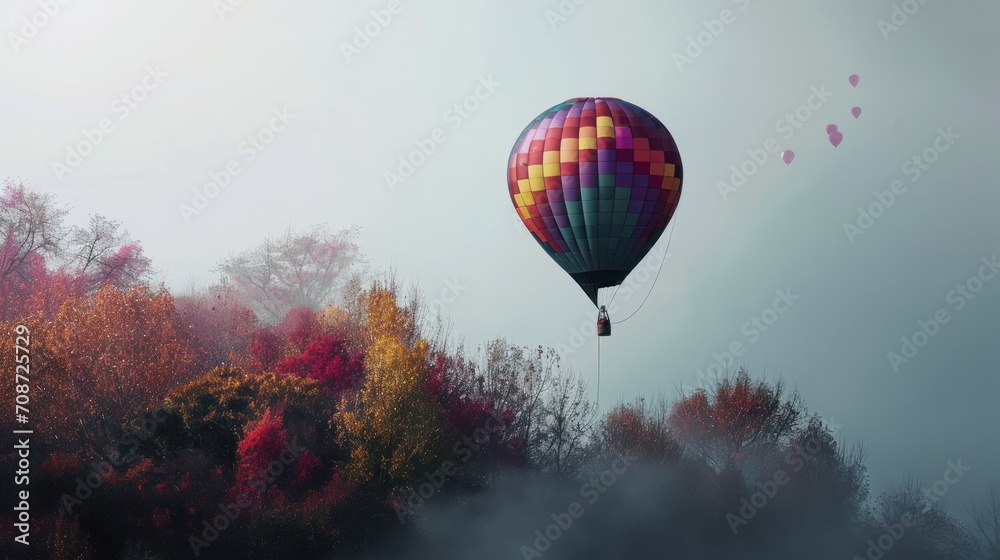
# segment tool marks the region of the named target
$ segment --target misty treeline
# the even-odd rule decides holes
[[[149,284],[151,264],[121,225],[96,215],[88,228],[66,228],[54,197],[8,182],[0,196],[0,332],[5,332],[2,371],[15,371],[12,343],[17,325],[30,328],[31,556],[63,560],[416,558],[941,559],[1000,559],[1000,497],[995,493],[968,506],[972,523],[964,525],[926,494],[927,484],[909,480],[883,495],[870,496],[863,447],[840,444],[836,427],[810,412],[795,391],[740,370],[686,394],[619,403],[601,415],[585,383],[550,349],[523,347],[501,337],[473,349],[454,344],[442,318],[430,315],[418,291],[402,287],[391,275],[369,274],[353,228],[333,233],[323,226],[288,232],[221,261],[218,284],[177,295]],[[28,557],[13,542],[15,521],[9,506],[0,515],[5,557]],[[18,469],[12,444],[2,446],[1,472]],[[0,494],[15,496],[14,478],[4,475]],[[14,403],[16,386],[6,381],[0,399]]]

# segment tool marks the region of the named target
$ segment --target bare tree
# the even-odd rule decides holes
[[[589,452],[592,448],[588,444],[594,417],[585,382],[571,372],[559,371],[550,390],[546,396],[532,446],[534,462],[543,468],[558,475],[567,476],[576,475],[589,457]]]
[[[1000,560],[1000,489],[993,485],[986,497],[981,501],[973,502],[969,508],[969,513],[972,520],[972,528],[980,558],[984,560]]]
[[[479,348],[478,357],[473,373],[477,394],[491,402],[498,411],[509,410],[513,412],[513,424],[508,428],[513,437],[520,437],[526,444],[533,441],[544,412],[543,398],[553,385],[559,362],[559,358],[554,349],[544,350],[540,346],[535,349],[518,347],[504,338],[498,338]]]
[[[354,268],[365,261],[355,241],[360,230],[354,226],[332,234],[326,225],[316,225],[304,233],[297,233],[290,228],[280,236],[266,238],[260,245],[233,255],[222,262],[217,268],[227,282],[231,283],[262,320],[273,323],[278,321],[290,310],[297,307],[306,307],[316,310],[322,309],[345,284]]]

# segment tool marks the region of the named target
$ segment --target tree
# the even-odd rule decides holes
[[[763,381],[753,382],[746,371],[741,369],[734,377],[726,376],[707,389],[701,388],[674,405],[668,420],[668,424],[676,438],[690,451],[701,457],[718,471],[722,471],[747,452],[763,447],[773,449],[785,438],[789,437],[799,425],[806,411],[796,392],[786,399],[783,382],[779,381],[772,385]]]
[[[66,234],[62,223],[69,210],[55,206],[55,195],[38,193],[29,189],[22,183],[16,184],[8,180],[4,182],[0,203],[0,232],[3,236],[0,248],[0,278],[5,278],[9,275],[18,272],[20,268],[31,255],[55,256],[60,254],[60,244]]]
[[[913,479],[909,479],[902,484],[879,496],[875,503],[873,522],[869,534],[873,541],[886,532],[886,527],[892,527],[906,520],[911,521],[905,529],[905,535],[894,544],[892,552],[894,557],[918,560],[968,560],[972,555],[970,538],[960,523],[946,512],[941,502],[928,503],[923,486]]]
[[[477,361],[469,374],[472,378],[476,395],[492,403],[496,410],[512,412],[512,422],[505,432],[527,444],[537,441],[537,435],[545,413],[544,398],[554,385],[558,375],[559,357],[554,349],[520,347],[503,338],[498,338],[477,349]]]
[[[301,355],[290,357],[278,363],[275,369],[276,373],[291,374],[317,380],[334,393],[340,393],[346,390],[355,388],[361,383],[363,375],[363,355],[359,353],[355,354],[348,351],[343,340],[321,335],[315,337],[305,348]]]
[[[139,242],[131,239],[128,232],[120,229],[121,224],[97,215],[92,216],[88,227],[67,229],[63,224],[68,210],[56,205],[54,195],[35,192],[23,184],[6,181],[0,199],[0,311],[0,320],[11,320],[39,312],[49,314],[69,296],[92,292],[106,283],[123,290],[146,279],[150,270],[150,260],[144,256]]]
[[[974,502],[969,508],[969,514],[972,521],[972,527],[977,547],[981,560],[1000,560],[1000,489],[994,485],[989,491],[987,496],[980,501]]]
[[[48,281],[47,259],[57,258],[61,252],[61,243],[67,233],[62,223],[69,210],[56,206],[54,195],[35,192],[21,183],[14,183],[8,180],[4,182],[0,200],[0,320],[8,321],[23,317],[32,311],[26,302],[38,293],[45,293]]]
[[[193,346],[198,355],[195,365],[195,371],[200,374],[214,367],[229,363],[232,357],[246,354],[250,349],[258,329],[258,321],[252,310],[239,301],[233,290],[225,286],[213,286],[204,292],[175,297],[175,306],[192,341]]]
[[[325,225],[318,225],[303,233],[296,233],[290,228],[280,236],[266,238],[260,245],[233,255],[222,262],[218,268],[225,280],[231,282],[262,319],[274,323],[294,307],[306,307],[317,311],[330,301],[347,280],[352,269],[364,261],[356,241],[359,231],[355,226],[332,234]]]
[[[343,429],[343,444],[351,449],[351,460],[344,472],[350,482],[360,484],[376,481],[385,486],[404,482],[432,465],[443,449],[442,408],[431,396],[427,389],[429,378],[429,345],[419,340],[411,346],[405,343],[406,326],[410,321],[405,311],[398,306],[392,293],[377,285],[366,293],[368,328],[374,339],[365,357],[366,377],[359,392],[344,397],[338,419]]]
[[[108,284],[93,295],[72,298],[63,305],[40,341],[51,352],[52,360],[40,368],[47,378],[44,382],[60,387],[59,403],[52,402],[54,415],[67,417],[84,428],[84,436],[90,439],[96,452],[103,453],[102,438],[113,437],[132,412],[152,406],[167,395],[169,391],[187,381],[193,355],[187,335],[174,309],[172,297],[166,291],[154,292],[143,286],[136,286],[124,292]]]
[[[177,416],[184,431],[175,434],[168,429],[176,424],[165,422],[167,429],[158,431],[150,449],[145,449],[147,456],[168,455],[188,449],[201,449],[217,462],[230,467],[235,460],[238,442],[243,438],[245,429],[248,425],[258,422],[269,409],[282,410],[284,414],[284,428],[293,430],[299,442],[308,442],[322,448],[325,444],[332,456],[338,454],[327,437],[327,421],[333,413],[334,401],[316,380],[269,373],[256,375],[248,374],[236,367],[225,366],[216,368],[195,380],[172,391],[162,404],[170,417]],[[165,449],[168,453],[157,453],[157,449]]]
[[[588,438],[594,417],[585,382],[570,372],[560,371],[555,378],[550,391],[546,394],[536,432],[531,441],[532,460],[535,464],[552,473],[564,476],[574,476],[588,458]]]
[[[150,260],[144,255],[140,243],[131,239],[128,231],[120,229],[122,223],[112,221],[100,215],[92,215],[87,228],[74,228],[69,237],[69,264],[76,274],[85,280],[89,290],[92,291],[107,283],[123,290],[146,279],[150,269]]]
[[[670,465],[677,462],[681,453],[680,446],[670,433],[667,422],[669,408],[666,399],[662,397],[652,407],[642,397],[630,404],[620,403],[608,413],[601,425],[599,437],[605,452],[610,455],[622,455],[641,458],[653,463]]]

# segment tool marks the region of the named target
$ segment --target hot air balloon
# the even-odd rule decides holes
[[[598,329],[601,336],[610,334],[610,322],[605,307],[597,305],[599,289],[620,285],[660,238],[674,213],[680,197],[683,173],[679,151],[669,130],[650,113],[635,105],[616,98],[589,97],[571,99],[542,112],[522,132],[511,151],[508,164],[509,194],[520,218],[542,248],[579,286],[600,311]]]

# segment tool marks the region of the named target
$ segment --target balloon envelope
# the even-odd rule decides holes
[[[856,119],[860,117],[862,110],[859,106],[856,106],[852,108],[851,112],[852,114]]]
[[[794,151],[790,150],[785,150],[780,155],[781,159],[788,165],[794,160],[795,156]]]
[[[826,128],[826,133],[829,135],[838,130],[838,126],[835,124],[828,124]]]
[[[860,79],[859,75],[855,74],[853,74],[849,77],[849,81],[852,86],[856,88],[859,83]]]
[[[843,139],[843,135],[840,131],[836,131],[829,135],[829,140],[832,145],[836,148],[840,145]]]
[[[510,197],[522,221],[547,254],[577,282],[596,306],[598,289],[619,285],[656,243],[673,215],[680,197],[683,173],[680,155],[672,135],[662,123],[642,108],[618,98],[573,98],[543,112],[526,127],[514,145],[508,161],[508,184]]]

